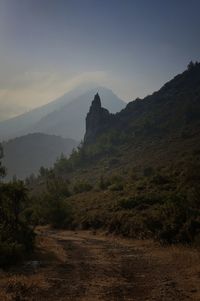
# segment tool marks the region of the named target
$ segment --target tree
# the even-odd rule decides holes
[[[28,199],[27,191],[22,181],[14,181],[16,182],[5,183],[1,183],[0,188],[0,267],[2,267],[15,263],[19,260],[24,258],[28,253],[32,251],[34,244],[34,234],[33,230],[29,226],[28,222],[23,217],[23,212],[26,206]]]
[[[23,220],[22,214],[25,208],[28,198],[27,191],[22,181],[18,181],[17,179],[13,179],[13,181],[8,183],[0,182],[0,268],[14,263],[26,256],[28,252],[32,251],[34,243],[34,234],[33,229],[29,228],[28,221]],[[0,179],[5,176],[5,169],[2,164],[3,153],[3,149],[0,143]]]

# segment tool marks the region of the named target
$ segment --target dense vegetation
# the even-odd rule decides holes
[[[74,218],[74,227],[89,228],[102,228],[108,231],[135,238],[153,238],[163,243],[200,243],[200,208],[199,204],[200,190],[200,184],[199,164],[190,163],[184,167],[184,171],[172,170],[165,169],[157,170],[149,169],[144,171],[143,175],[138,175],[134,174],[124,177],[115,176],[110,179],[100,179],[99,187],[88,193],[84,193],[70,197],[70,202],[76,208]]]
[[[109,176],[101,175],[96,182],[91,183],[85,179],[78,179],[69,181],[51,174],[46,173],[46,191],[40,194],[40,197],[33,197],[32,204],[28,210],[33,224],[44,224],[51,223],[52,226],[57,227],[73,229],[77,228],[86,229],[103,229],[109,232],[123,235],[134,238],[152,238],[164,243],[187,243],[200,244],[200,157],[196,158],[183,162],[181,167],[173,165],[167,167],[157,168],[149,167],[139,171],[132,169],[113,174]]]
[[[23,183],[19,181],[14,181],[11,183],[4,183],[0,182],[0,266],[3,267],[15,263],[26,256],[33,249],[34,241],[34,236],[33,231],[29,228],[28,223],[23,217],[23,211],[28,201],[27,191]],[[5,176],[5,168],[2,167],[1,161],[3,154],[2,148],[0,145],[0,177]]]

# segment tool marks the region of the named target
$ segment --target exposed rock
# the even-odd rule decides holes
[[[86,133],[84,138],[84,142],[86,143],[90,143],[94,142],[96,137],[103,132],[108,125],[113,115],[109,113],[109,111],[101,106],[101,100],[98,93],[97,93],[94,98],[91,105],[89,112],[87,115],[86,120]]]

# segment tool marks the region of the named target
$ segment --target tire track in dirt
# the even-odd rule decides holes
[[[185,299],[184,295],[181,290],[176,287],[176,283],[168,276],[167,270],[164,266],[161,272],[160,267],[155,265],[152,260],[150,263],[141,250],[134,247],[123,245],[111,240],[100,237],[93,237],[87,234],[86,237],[82,234],[62,237],[55,235],[54,237],[62,246],[68,255],[68,263],[63,263],[59,269],[57,269],[59,279],[64,276],[64,285],[66,288],[66,295],[64,300],[80,300],[85,301],[108,300],[112,301],[135,300],[164,300],[168,301]],[[63,283],[60,290],[63,292]]]
[[[0,298],[2,291],[3,301],[87,301],[148,301],[152,300],[157,301],[199,301],[200,293],[198,289],[200,282],[200,271],[199,258],[196,252],[178,249],[176,251],[169,249],[165,249],[152,243],[146,242],[126,240],[99,234],[94,236],[91,232],[81,231],[76,232],[70,231],[51,231],[47,228],[42,228],[38,230],[38,248],[33,259],[34,266],[29,264],[22,267],[17,267],[10,271],[0,274]],[[178,251],[178,257],[183,256],[185,261],[185,254],[190,254],[191,258],[195,257],[195,270],[188,269],[190,262],[183,268],[178,262],[178,258],[174,258]],[[191,281],[189,277],[193,277]]]

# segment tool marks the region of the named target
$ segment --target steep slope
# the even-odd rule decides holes
[[[32,173],[38,173],[40,166],[50,167],[61,154],[62,153],[69,155],[73,148],[77,146],[77,144],[74,140],[70,139],[64,139],[60,137],[52,135],[48,135],[39,133],[35,133],[20,137],[9,141],[3,144],[4,152],[5,156],[3,162],[7,169],[7,178],[12,178],[15,174],[18,178],[22,179],[28,176]]]
[[[199,157],[200,151],[200,64],[198,63],[173,79],[165,85],[157,92],[143,99],[137,99],[128,104],[121,112],[115,114],[111,114],[101,106],[101,102],[98,95],[96,95],[86,119],[86,132],[83,146],[76,155],[71,157],[70,160],[61,162],[54,166],[57,173],[61,167],[62,173],[66,170],[66,175],[72,170],[75,175],[81,179],[83,177],[94,183],[102,174],[123,173],[134,169],[141,171],[147,167],[159,167],[170,166],[173,164],[181,166],[186,161]]]
[[[64,106],[41,119],[36,125],[29,129],[30,132],[40,132],[59,135],[65,137],[73,138],[78,141],[84,140],[83,139],[85,131],[85,117],[89,109],[90,104],[93,97],[96,92],[99,92],[102,98],[103,105],[110,111],[113,113],[120,111],[126,104],[114,94],[111,90],[101,87],[90,90]]]
[[[200,127],[200,64],[195,64],[194,66],[183,73],[177,76],[172,80],[166,84],[158,91],[142,100],[138,99],[129,103],[124,110],[115,115],[111,114],[107,114],[107,120],[103,122],[98,122],[98,129],[92,124],[86,127],[85,143],[90,142],[90,136],[94,136],[97,141],[98,136],[112,130],[116,130],[118,137],[120,133],[126,136],[126,139],[129,144],[134,143],[139,139],[164,139],[175,136],[177,137],[188,138],[199,133]],[[92,114],[101,114],[101,110],[98,109],[88,113],[88,117],[92,118]],[[98,119],[98,115],[94,118]]]

